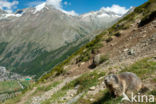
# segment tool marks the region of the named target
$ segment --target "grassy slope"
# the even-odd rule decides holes
[[[75,60],[78,62],[85,62],[92,58],[92,55],[96,54],[97,50],[103,46],[102,43],[103,41],[110,42],[112,40],[112,36],[120,36],[119,30],[124,30],[128,28],[129,28],[130,24],[132,24],[137,18],[141,18],[143,20],[154,11],[156,11],[156,1],[154,0],[149,0],[149,1],[140,6],[136,8],[135,8],[134,12],[131,13],[125,17],[115,24],[110,28],[102,33],[96,36],[95,39],[94,39],[81,48],[76,52],[70,56],[70,57],[60,64],[56,66],[48,73],[41,77],[39,81],[41,82],[51,77],[52,76],[61,74],[61,73],[65,71],[63,71],[63,67],[69,64],[75,57],[80,56]],[[57,73],[59,74],[56,74]]]
[[[88,44],[84,46],[66,60],[60,64],[54,67],[52,71],[46,74],[40,78],[39,82],[44,82],[52,76],[60,75],[61,74],[65,71],[63,68],[65,66],[69,64],[70,64],[71,61],[76,59],[78,63],[79,62],[86,61],[90,59],[96,50],[97,50],[102,46],[101,42],[104,41],[108,42],[111,41],[111,36],[115,35],[118,36],[118,31],[120,30],[129,28],[129,26],[134,20],[138,18],[142,18],[142,19],[148,15],[153,11],[156,10],[156,1],[154,0],[148,0],[150,1],[136,8],[133,13],[132,13],[125,17],[112,27],[106,31],[97,36],[96,37],[93,41],[89,42]],[[101,74],[100,73],[99,75],[99,70],[94,70],[96,71],[86,73],[80,76],[80,77],[73,81],[69,83],[56,93],[51,96],[51,98],[46,100],[47,101],[41,102],[44,104],[50,104],[56,101],[59,101],[62,96],[66,96],[68,90],[75,88],[78,85],[80,85],[79,89],[77,94],[84,92],[84,93],[82,97],[75,103],[78,104],[115,104],[120,103],[121,98],[114,98],[109,94],[107,90],[100,91],[94,96],[90,96],[87,98],[94,98],[94,101],[90,101],[89,99],[85,99],[83,96],[88,96],[87,93],[88,92],[90,87],[95,86],[101,83],[101,81],[97,79],[101,78],[100,77],[105,75],[105,72],[100,72]],[[122,71],[128,71],[136,73],[138,76],[142,78],[142,80],[146,80],[148,77],[149,79],[152,74],[153,76],[156,68],[156,62],[151,60],[151,58],[146,58],[141,60],[140,60],[133,64],[124,68]],[[148,94],[152,94],[156,96],[156,89],[154,89]],[[155,77],[151,77],[150,81],[152,81],[156,83],[156,79]],[[19,101],[20,97],[12,100],[10,100],[10,102],[15,101],[13,102]],[[75,57],[80,56],[77,58]],[[37,84],[40,85],[40,84],[41,83]],[[61,103],[63,102],[61,101],[60,101]]]
[[[155,75],[154,74],[156,71],[156,62],[151,60],[151,58],[145,58],[141,60],[140,60],[133,64],[129,66],[124,68],[121,72],[119,72],[120,74],[123,70],[124,73],[126,71],[136,73],[137,75],[137,76],[141,77],[142,80],[146,80],[146,79],[151,77],[151,81],[155,79],[155,77],[152,78],[151,75]],[[115,104],[120,103],[121,99],[120,97],[118,98],[113,98],[107,90],[105,90],[100,92],[96,95],[98,96],[93,97],[97,100],[93,102],[86,101],[84,98],[83,100],[83,98],[78,101],[77,104],[79,104],[81,102],[81,104],[83,104],[82,102],[85,102],[85,104]],[[151,92],[147,92],[150,94],[148,95],[152,94],[155,95],[156,98],[156,87],[155,90],[154,88]]]
[[[82,96],[75,104],[116,104],[121,102],[121,97],[115,98],[112,97],[108,91],[108,90],[105,89],[100,91],[93,96],[92,95],[88,95],[86,94],[90,91],[89,88],[93,86],[97,86],[98,84],[102,83],[101,80],[98,79],[102,77],[105,75],[105,70],[95,70],[95,71],[83,74],[78,78],[72,81],[66,85],[60,90],[56,93],[53,94],[50,99],[44,101],[42,104],[49,104],[57,102],[62,103],[66,102],[66,100],[59,100],[63,97],[66,96],[66,95],[68,91],[73,89],[77,86],[79,86],[78,90],[77,88],[77,93],[75,96],[83,92],[85,93]],[[143,59],[138,61],[131,65],[124,68],[120,73],[123,71],[127,71],[135,73],[144,80],[145,80],[155,73],[156,71],[156,62],[151,60],[151,58],[145,58]],[[150,92],[148,92],[149,95],[152,94],[156,96],[156,89],[154,89]],[[151,81],[156,79],[155,78],[154,76],[152,79],[151,77]],[[94,101],[90,101],[91,98],[95,100]],[[88,98],[87,100],[86,97],[83,96],[87,96]],[[152,72],[153,74],[151,74]],[[147,77],[144,77],[145,76]]]
[[[90,59],[93,52],[94,51],[101,47],[102,47],[101,42],[102,41],[111,41],[111,36],[116,35],[114,36],[118,36],[118,31],[120,30],[129,28],[129,26],[135,19],[140,18],[143,20],[149,16],[152,12],[156,10],[156,1],[152,0],[149,0],[148,2],[136,8],[133,13],[132,13],[125,17],[116,24],[106,31],[97,36],[94,40],[90,42],[70,57],[64,62],[56,67],[54,69],[51,73],[49,73],[41,78],[40,81],[47,79],[55,73],[56,70],[57,72],[61,68],[62,71],[64,66],[67,64],[69,64],[70,60],[74,58],[73,57],[79,56],[78,58],[78,62],[87,61]],[[123,71],[128,71],[136,73],[137,75],[143,79],[149,78],[151,73],[155,72],[156,66],[156,62],[150,61],[149,62],[149,58],[146,58],[142,60],[137,62],[134,64],[124,69]],[[122,98],[118,98],[114,99],[109,95],[108,91],[100,91],[95,98],[96,100],[95,102],[91,102],[82,98],[77,103],[77,104],[81,103],[82,104],[92,104],[90,103],[97,104],[106,104],[119,103],[121,99]],[[55,96],[51,99],[44,102],[46,104],[48,104],[54,100],[57,100],[61,95],[65,95],[66,91],[62,89],[58,95]],[[155,95],[155,91],[156,89],[153,89],[153,91],[149,93],[153,93],[153,95]],[[83,83],[83,79],[79,78],[81,83]],[[108,37],[107,35],[107,31],[108,32],[110,33]],[[81,88],[84,92],[83,88],[86,88],[86,86]],[[69,88],[74,85],[69,86],[67,87]],[[155,78],[152,79],[155,80]],[[87,83],[86,85],[88,86]]]
[[[10,92],[13,91],[21,89],[18,83],[16,82],[18,81],[3,81],[5,82],[0,82],[0,93]]]
[[[20,86],[17,81],[13,80],[11,81],[6,81],[0,82],[0,93],[10,93],[18,91],[22,91],[22,90]],[[21,83],[26,89],[29,85],[29,82],[27,81],[21,81]]]

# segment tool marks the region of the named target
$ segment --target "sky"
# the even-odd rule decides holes
[[[30,7],[34,7],[38,5],[44,3],[48,3],[46,4],[52,5],[58,9],[62,10],[63,11],[67,11],[74,14],[82,14],[87,13],[92,11],[96,11],[102,8],[109,10],[111,10],[123,13],[131,7],[135,7],[140,5],[147,1],[148,0],[0,0],[0,9],[1,9],[5,10],[9,12],[13,12],[17,10],[17,9],[21,9]]]

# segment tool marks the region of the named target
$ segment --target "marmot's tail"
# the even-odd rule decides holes
[[[150,89],[145,86],[143,86],[139,92],[142,93],[146,93],[144,92],[150,91],[148,90]]]

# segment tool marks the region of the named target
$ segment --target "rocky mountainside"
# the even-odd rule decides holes
[[[28,8],[21,10],[19,10],[15,13],[10,14],[5,12],[1,10],[0,14],[0,65],[5,67],[10,70],[22,74],[39,76],[43,73],[51,69],[51,68],[65,59],[81,46],[93,38],[97,34],[93,31],[102,30],[112,25],[115,21],[121,17],[116,15],[113,13],[107,13],[108,15],[100,17],[100,21],[96,14],[85,16],[86,15],[78,16],[74,16],[54,8],[55,7],[44,4],[39,5],[34,8]],[[105,11],[100,10],[98,13],[98,16],[102,15],[102,11],[105,15]]]
[[[126,101],[121,102],[122,96],[114,98],[106,88],[104,81],[104,77],[111,73],[116,74],[123,72],[132,72],[136,74],[142,81],[145,87],[149,89],[143,93],[139,93],[138,96],[144,95],[151,96],[155,98],[151,103],[155,104],[156,100],[156,39],[156,0],[150,0],[139,7],[136,7],[134,11],[126,16],[111,27],[95,37],[95,38],[84,46],[80,48],[77,52],[73,54],[64,61],[55,67],[48,73],[41,77],[36,84],[32,85],[24,94],[20,94],[16,97],[12,99],[6,101],[5,104],[10,104],[14,103],[21,104],[74,104],[127,104],[132,104]],[[150,103],[150,100],[144,103]],[[140,104],[144,104],[143,102],[139,102]]]

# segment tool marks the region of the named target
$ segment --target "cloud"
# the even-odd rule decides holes
[[[63,6],[62,0],[46,0],[46,4],[49,5],[51,5],[55,7],[55,8],[60,10],[65,13],[69,15],[73,15],[74,16],[78,15],[74,10],[68,11],[64,10],[62,4]],[[65,0],[64,5],[71,5],[71,3],[69,3],[66,1]]]
[[[9,2],[5,0],[1,0],[0,3],[0,9],[6,10],[8,12],[12,12],[12,9],[18,8],[16,6],[20,3],[17,1]]]
[[[66,13],[66,14],[74,16],[78,16],[78,15],[74,10],[70,11],[68,11],[62,10],[62,12]]]
[[[101,10],[104,10],[108,12],[113,12],[118,14],[121,15],[125,14],[129,9],[127,9],[124,7],[122,7],[118,5],[114,4],[114,5],[111,6],[113,7],[102,7]]]
[[[69,2],[65,1],[64,4],[64,5],[69,6],[67,5],[71,5],[71,2]]]
[[[26,4],[28,7],[33,7],[41,4],[45,2],[41,1],[34,1],[32,2],[28,2],[30,3]]]
[[[54,7],[58,9],[62,8],[62,0],[46,0],[46,3],[49,5],[53,5]]]
[[[65,0],[64,5],[68,5],[68,2],[66,1]]]

